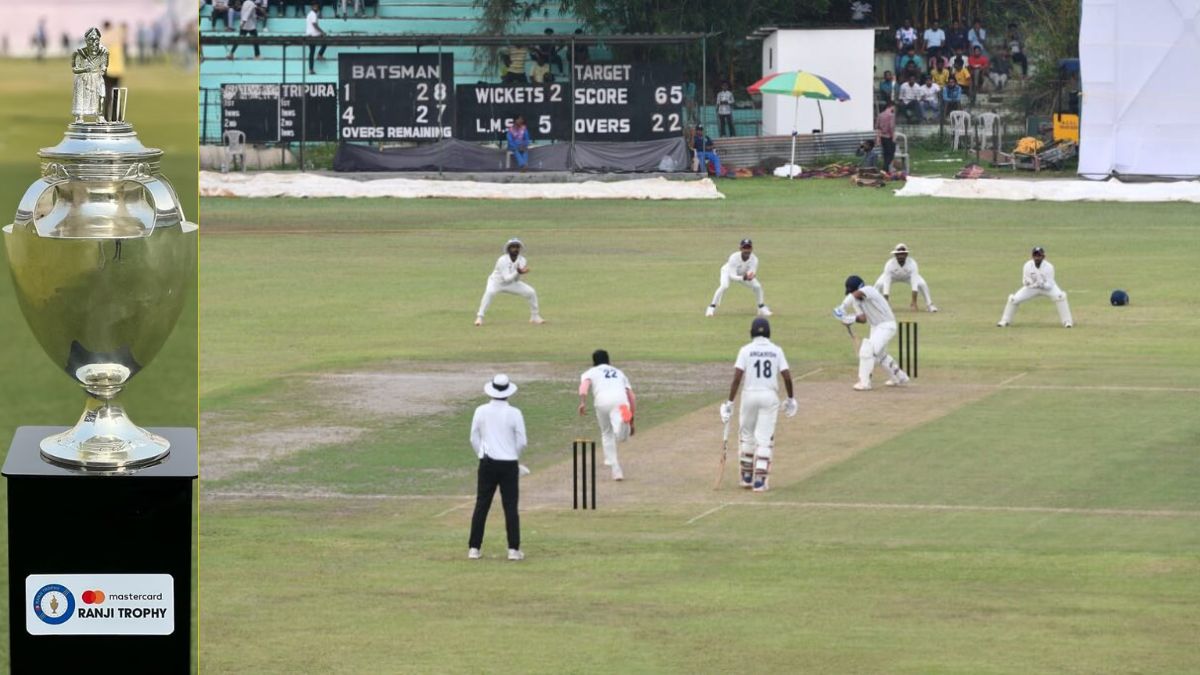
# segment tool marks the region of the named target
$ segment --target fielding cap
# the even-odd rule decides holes
[[[1110,297],[1110,301],[1113,306],[1123,306],[1129,304],[1130,300],[1128,294],[1123,290],[1118,289],[1113,291]]]
[[[751,326],[750,334],[752,338],[757,337],[764,337],[769,338],[771,333],[769,321],[765,318],[760,317],[753,319]]]
[[[1040,246],[1037,246],[1032,249],[1032,254],[1035,255],[1039,254],[1044,256],[1045,252],[1044,248]]]
[[[851,293],[863,287],[865,283],[862,278],[856,275],[850,275],[845,282],[845,290],[847,294]]]
[[[506,243],[504,247],[504,251],[507,252],[508,248],[513,245],[517,245],[520,249],[524,250],[524,243],[519,239],[514,237],[509,239]]]
[[[740,242],[739,247],[744,248],[753,247],[752,239],[748,238],[743,238]]]

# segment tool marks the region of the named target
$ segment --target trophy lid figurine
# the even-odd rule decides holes
[[[195,276],[197,226],[187,221],[174,190],[160,172],[161,150],[143,146],[131,125],[123,120],[127,89],[114,89],[108,102],[103,77],[108,58],[97,29],[91,28],[71,60],[74,79],[71,110],[73,117],[60,144],[40,151],[42,177],[31,184],[20,201],[13,223],[3,228],[5,245],[19,305],[36,338],[53,362],[81,385],[88,395],[84,413],[75,427],[40,441],[41,457],[58,465],[111,472],[125,471],[158,462],[169,454],[169,441],[134,425],[117,399],[124,386],[154,358],[174,327]]]

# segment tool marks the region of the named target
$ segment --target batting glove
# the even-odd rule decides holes
[[[798,404],[795,398],[789,398],[785,401],[784,408],[784,412],[787,417],[792,417],[796,415],[798,411]]]
[[[722,423],[728,423],[732,416],[733,408],[733,401],[727,401],[720,405],[720,416]]]
[[[838,306],[833,309],[833,314],[837,319],[841,320],[845,318],[845,313],[842,306]]]

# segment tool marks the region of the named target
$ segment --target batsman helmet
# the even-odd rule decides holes
[[[856,275],[850,275],[845,282],[845,290],[847,294],[851,293],[863,287],[865,283],[862,278]]]
[[[753,244],[751,238],[744,238],[740,241],[739,248],[752,248]]]
[[[753,320],[751,325],[750,334],[752,338],[761,336],[762,337],[770,338],[771,332],[769,321],[765,318],[759,317]]]
[[[1124,291],[1119,289],[1113,291],[1110,297],[1111,306],[1124,306],[1130,303],[1129,295]]]
[[[508,251],[509,247],[515,244],[522,250],[524,249],[524,243],[519,239],[514,237],[509,239],[506,243],[504,247],[504,252]]]

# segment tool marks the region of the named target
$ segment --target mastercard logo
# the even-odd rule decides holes
[[[84,604],[102,604],[106,597],[103,591],[99,590],[85,590],[81,595],[81,599]]]

